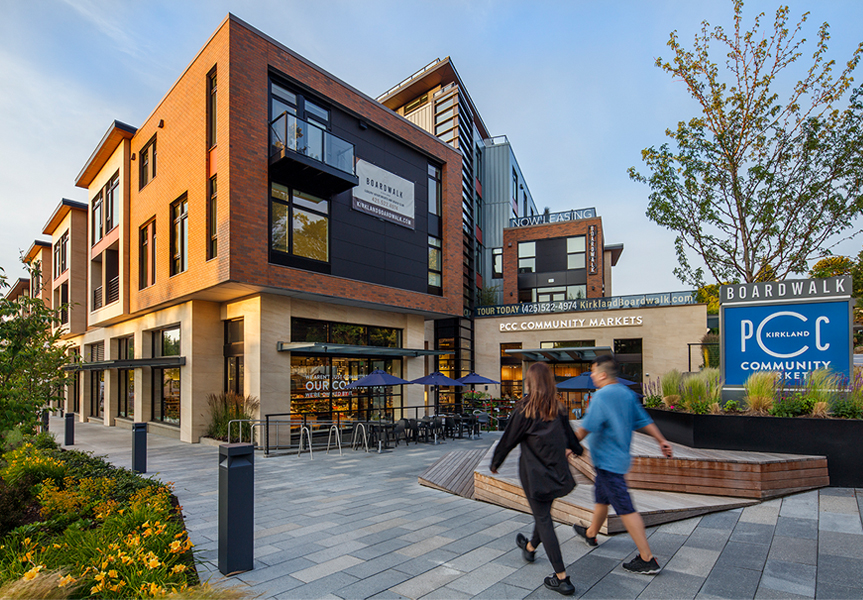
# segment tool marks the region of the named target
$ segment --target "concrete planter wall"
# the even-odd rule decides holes
[[[646,409],[665,437],[671,441],[695,448],[827,456],[831,487],[863,487],[863,449],[860,444],[863,439],[863,420],[796,418],[720,415],[699,415],[654,409]]]

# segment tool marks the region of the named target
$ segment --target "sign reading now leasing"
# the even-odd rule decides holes
[[[723,366],[723,375],[726,386],[741,386],[754,371],[770,371],[780,373],[787,385],[796,386],[804,384],[809,372],[820,369],[828,369],[840,375],[850,376],[852,347],[851,338],[850,276],[836,278],[722,286],[720,290]]]
[[[352,207],[356,210],[372,215],[411,229],[415,229],[414,183],[361,159],[356,163],[356,172],[360,183],[353,190],[353,198]]]

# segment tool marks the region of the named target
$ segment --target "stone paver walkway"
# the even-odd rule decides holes
[[[403,445],[383,455],[348,450],[339,453],[264,458],[258,453],[255,465],[255,570],[229,578],[224,584],[241,586],[252,596],[263,598],[446,598],[559,598],[542,586],[542,579],[552,571],[541,547],[533,564],[524,563],[514,541],[516,531],[530,534],[532,519],[528,515],[419,486],[416,476],[447,451],[489,447],[499,434],[491,433],[478,440],[453,440],[441,445]],[[570,527],[556,528],[577,598],[863,598],[863,489],[828,488],[766,502],[756,506],[694,518],[649,529],[650,546],[664,568],[655,578],[625,572],[620,565],[633,556],[636,548],[627,534],[600,538],[600,546],[591,550],[574,538]],[[203,579],[222,580],[217,570],[217,517],[218,449],[149,435],[148,470],[160,480],[173,482],[200,562],[199,571]],[[121,467],[131,465],[131,431],[81,423],[76,426],[76,449],[91,450]],[[50,426],[62,441],[62,420],[54,418]]]

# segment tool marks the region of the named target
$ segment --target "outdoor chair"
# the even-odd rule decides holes
[[[489,428],[488,427],[490,423],[490,418],[489,414],[485,412],[481,412],[476,415],[476,423],[475,430],[477,439],[480,439],[480,435],[483,427]]]
[[[423,442],[429,442],[432,434],[433,422],[432,418],[428,416],[424,416],[417,422],[418,428],[418,438],[421,438]]]
[[[419,444],[419,424],[416,418],[411,418],[407,420],[406,437],[406,443],[412,440],[415,444]]]
[[[405,439],[406,446],[408,442],[406,433],[407,431],[407,421],[404,419],[400,419],[395,425],[393,435],[395,446],[398,446],[400,437]]]

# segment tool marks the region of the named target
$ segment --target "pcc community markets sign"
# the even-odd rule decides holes
[[[414,183],[361,159],[356,163],[356,171],[360,184],[354,188],[352,205],[353,209],[372,215],[411,229],[415,229]]]
[[[809,372],[820,369],[827,369],[850,378],[852,351],[850,277],[836,278],[722,286],[720,290],[720,317],[723,376],[727,387],[740,387],[754,371],[779,372],[788,386],[803,385]]]
[[[643,316],[637,315],[636,316],[616,317],[581,319],[577,318],[567,319],[554,319],[522,321],[505,321],[498,324],[501,332],[575,329],[632,326],[641,326],[643,322]]]

